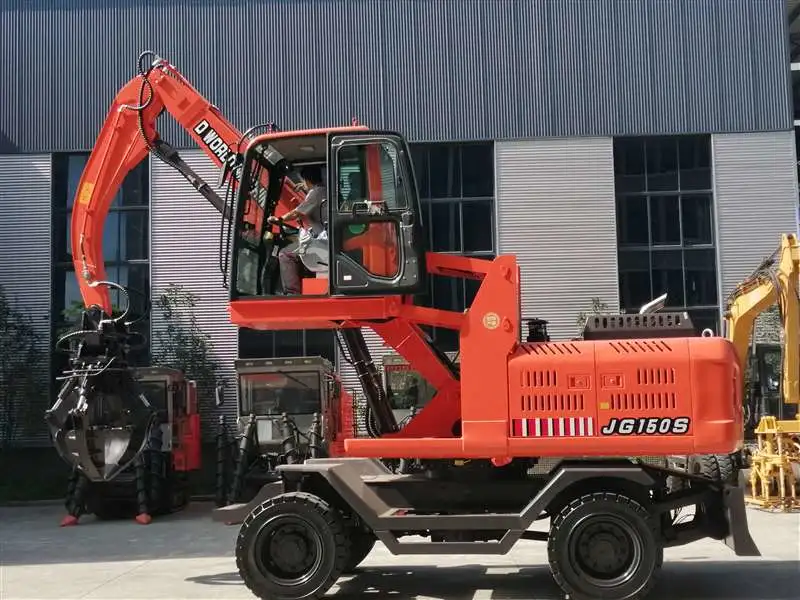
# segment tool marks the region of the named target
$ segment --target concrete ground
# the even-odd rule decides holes
[[[209,518],[210,504],[193,504],[184,512],[141,526],[131,522],[98,522],[86,516],[77,528],[58,528],[62,513],[59,506],[0,508],[0,600],[141,599],[165,598],[194,600],[253,598],[238,577],[232,553],[237,527],[216,524]],[[521,541],[508,556],[394,557],[378,544],[355,577],[343,578],[328,596],[339,599],[445,600],[482,599],[556,600],[561,598],[548,570],[543,543]],[[738,559],[720,542],[704,541],[667,551],[663,573],[651,600],[800,600],[800,514],[766,513],[750,509],[749,516],[752,533],[764,557],[757,559]]]

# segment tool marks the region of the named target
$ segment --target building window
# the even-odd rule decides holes
[[[473,257],[494,258],[496,251],[494,212],[494,150],[491,141],[459,144],[411,144],[410,148],[416,175],[430,250],[435,252],[452,253]],[[480,282],[432,275],[428,292],[417,299],[418,304],[448,310],[462,311],[470,306]],[[458,332],[446,329],[425,327],[441,351],[455,351],[458,347]]]
[[[238,339],[239,358],[244,359],[316,356],[320,356],[328,360],[335,365],[335,344],[334,333],[330,330],[287,330],[267,331],[239,328]]]
[[[104,227],[103,250],[107,278],[130,289],[131,317],[136,319],[144,315],[147,308],[150,291],[149,248],[149,164],[146,159],[126,176],[109,210]],[[54,281],[52,302],[53,312],[52,319],[54,335],[67,328],[73,327],[83,305],[80,295],[72,260],[70,219],[79,181],[88,159],[88,153],[53,154],[53,233],[53,249]],[[149,362],[150,319],[148,314],[133,328],[145,336],[148,343],[142,348],[133,350],[130,357],[134,364],[142,365]],[[115,308],[124,308],[118,291],[111,291],[111,299]]]
[[[641,305],[667,292],[666,306],[672,310],[688,310],[698,330],[708,328],[719,333],[719,306],[715,242],[710,139],[707,135],[687,136],[639,137],[617,138],[614,143],[616,205],[621,307],[625,310],[637,310]]]

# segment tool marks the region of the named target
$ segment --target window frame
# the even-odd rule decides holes
[[[667,308],[671,310],[684,310],[690,313],[697,311],[715,311],[715,333],[721,331],[721,316],[719,290],[719,268],[717,252],[716,210],[713,186],[713,164],[710,135],[694,135],[618,137],[614,139],[615,212],[617,224],[617,251],[619,268],[618,283],[620,305],[623,310],[638,310],[639,306],[634,306],[628,300],[632,295],[628,274],[645,270],[623,269],[624,257],[647,256],[647,271],[651,297],[664,292],[654,289],[657,270],[653,256],[662,253],[680,253],[682,302],[671,303],[668,296]],[[716,303],[689,303],[687,258],[693,252],[711,252],[713,256],[713,286]],[[674,147],[677,187],[673,189],[650,189],[651,173],[651,162],[648,158],[648,150],[654,143],[663,149],[666,141]],[[654,198],[675,198],[677,203],[678,243],[654,243],[653,220]],[[622,215],[626,201],[645,198],[645,221],[639,226],[646,228],[647,243],[624,243],[626,235]],[[697,226],[707,229],[709,241],[687,242],[686,231],[687,207],[691,197],[708,203],[707,225]],[[689,170],[682,161],[681,149],[692,148],[693,169],[708,170],[707,185],[693,185],[699,178],[684,181],[683,171]],[[634,155],[637,148],[641,148],[643,154],[635,164],[642,167],[642,172],[630,173],[620,168],[628,157]],[[620,184],[627,179],[635,178],[640,184],[638,191],[630,189],[631,185]]]
[[[454,254],[474,258],[494,259],[497,254],[495,179],[495,146],[493,141],[481,140],[464,142],[426,142],[409,144],[410,151],[417,181],[420,205],[427,223],[426,233],[428,246],[433,253]],[[415,304],[438,309],[461,311],[469,307],[471,301],[468,281],[463,279],[431,275],[428,290],[415,299]],[[464,232],[464,206],[488,202],[490,221],[488,225],[491,233],[491,250],[466,250]],[[449,164],[454,154],[457,160],[454,169],[459,175],[457,189],[462,194],[432,197],[430,182],[432,171],[430,157],[432,150],[446,150],[450,153]],[[465,195],[464,148],[482,148],[487,151],[486,173],[492,180],[486,186],[493,191],[491,195]],[[443,249],[437,249],[437,239],[433,211],[433,206],[448,206],[456,208],[457,222],[452,225],[457,228],[457,248],[445,243]],[[442,352],[458,351],[458,340],[453,330],[428,326],[422,327]],[[458,298],[455,306],[448,302],[440,302],[435,291],[442,280],[449,280],[455,288]]]
[[[239,328],[237,335],[237,355],[239,359],[276,358],[285,358],[305,356],[321,356],[336,365],[337,346],[334,331],[330,329],[267,330],[250,330],[246,328]],[[301,353],[285,354],[277,354],[278,337],[299,334],[300,334],[301,346]],[[328,346],[329,354],[309,353],[309,332],[323,334],[329,336]],[[250,345],[254,348],[264,348],[263,352],[254,353],[249,351]],[[243,354],[243,349],[247,350]]]
[[[51,257],[53,283],[51,301],[51,328],[53,339],[57,339],[58,331],[69,324],[63,317],[64,311],[68,309],[66,295],[69,277],[75,277],[73,258],[69,246],[72,206],[76,190],[71,189],[70,182],[76,186],[90,153],[83,152],[58,152],[51,155],[52,176],[51,207],[51,238],[52,242]],[[143,215],[144,233],[143,243],[147,258],[121,259],[124,254],[118,227],[115,233],[119,238],[116,243],[116,255],[104,257],[104,266],[109,273],[122,268],[140,267],[144,269],[145,288],[132,290],[145,295],[143,304],[146,311],[151,293],[150,253],[151,243],[150,207],[151,201],[150,157],[148,156],[129,173],[120,185],[117,198],[109,209],[107,218],[113,214],[136,213]],[[139,311],[133,311],[129,318],[140,319],[133,328],[144,333],[146,340],[144,347],[129,353],[132,364],[142,366],[150,363],[151,315],[143,316]],[[129,186],[134,187],[143,199],[139,203],[130,205],[117,205]],[[60,354],[54,360],[54,373],[66,366],[65,357]],[[131,302],[137,302],[137,294],[131,293]],[[112,291],[112,298],[119,293]]]

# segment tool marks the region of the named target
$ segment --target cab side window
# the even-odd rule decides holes
[[[407,199],[404,192],[404,184],[399,166],[397,148],[389,142],[373,142],[348,145],[338,151],[338,182],[339,212],[352,213],[355,208],[356,213],[365,212],[373,214],[407,208]]]

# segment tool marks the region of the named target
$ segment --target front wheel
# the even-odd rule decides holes
[[[239,574],[250,591],[263,600],[309,600],[321,598],[338,579],[350,554],[350,543],[340,516],[327,502],[312,494],[294,492],[279,495],[262,503],[251,512],[241,526],[236,545],[236,561]]]
[[[376,542],[376,536],[371,532],[367,532],[356,528],[352,528],[350,533],[351,539],[351,550],[343,570],[343,574],[350,574],[354,572],[358,566],[369,554],[372,550]]]
[[[553,520],[548,540],[548,555],[551,571],[557,583],[572,600],[640,600],[646,597],[654,584],[655,576],[661,565],[662,551],[653,519],[645,508],[633,499],[615,493],[594,493],[575,500],[563,508]]]

